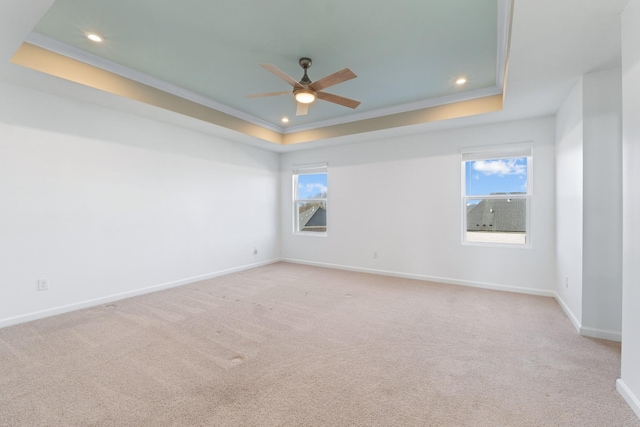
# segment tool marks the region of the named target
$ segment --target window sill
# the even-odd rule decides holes
[[[531,249],[532,245],[530,243],[524,244],[505,243],[485,242],[462,241],[462,245],[465,246],[486,247],[493,248],[506,248],[527,249]]]
[[[327,232],[294,232],[293,234],[297,236],[302,236],[321,237],[327,237]]]

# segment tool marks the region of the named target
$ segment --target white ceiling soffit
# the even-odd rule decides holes
[[[144,28],[147,23],[135,18],[149,9],[132,11],[132,3],[121,0],[107,2],[111,7],[111,16],[122,6],[117,23],[97,20],[90,25],[87,16],[101,12],[88,10],[75,14],[68,11],[83,5],[87,6],[98,1],[58,0],[26,39],[26,43],[80,62],[224,114],[217,118],[208,119],[206,114],[192,115],[177,108],[172,110],[279,144],[290,144],[476,114],[501,109],[507,69],[513,4],[511,0],[474,0],[419,2],[435,5],[433,10],[449,26],[442,29],[427,19],[409,19],[389,24],[383,35],[390,40],[381,46],[379,39],[362,41],[355,35],[352,40],[328,22],[321,22],[309,30],[314,37],[270,50],[253,42],[262,36],[256,33],[234,38],[237,33],[217,34],[219,42],[213,48],[222,59],[222,68],[208,74],[218,76],[188,87],[184,82],[203,59],[207,45],[190,46],[190,40],[211,37],[210,28],[202,29],[193,23],[200,23],[185,4],[180,3],[183,11],[179,16],[165,16],[159,25],[173,25],[181,39],[166,49],[141,48],[134,41],[117,39],[120,32],[132,38],[136,28]],[[246,94],[290,89],[286,84],[258,66],[262,62],[272,63],[297,79],[302,72],[297,63],[297,57],[309,55],[314,61],[308,74],[316,79],[346,66],[355,71],[359,78],[331,88],[331,93],[362,100],[362,107],[354,111],[319,101],[313,104],[307,116],[296,118],[294,102],[291,96],[282,96],[267,103],[246,98]],[[292,0],[271,1],[274,11],[243,15],[241,26],[246,29],[275,17],[281,7],[296,6],[290,13],[268,27],[270,40],[296,40],[297,36],[285,23],[305,15],[304,8],[318,8],[317,3],[301,4]],[[495,14],[481,25],[485,45],[474,45],[481,52],[458,51],[462,41],[473,46],[474,28],[465,31],[470,21],[482,21],[482,16],[460,16],[461,7],[482,3]],[[87,46],[84,34],[100,23],[107,28],[107,41],[116,40],[119,48],[129,48],[129,55]],[[153,60],[137,62],[136,58],[156,55],[155,61],[167,61],[161,56],[167,51],[172,62],[178,54],[180,65],[173,64],[167,73],[154,73]],[[425,39],[394,40],[392,35],[400,29],[412,25],[417,26],[406,33],[412,35],[424,32],[434,39],[428,48],[424,47]],[[376,61],[380,49],[401,51],[393,56],[402,69],[387,67],[388,60]],[[423,71],[427,63],[440,63],[438,71],[449,68],[447,78],[433,79]],[[381,12],[369,17],[375,22],[384,22],[389,11],[380,4],[368,2],[370,11],[380,6]],[[330,35],[331,29],[338,34],[342,43],[327,46],[314,40]],[[13,62],[47,72],[47,65],[33,66],[19,51]],[[352,17],[352,33],[372,27],[371,23]],[[459,75],[468,76],[470,83],[463,90],[451,83]],[[235,1],[215,3],[231,16]],[[408,1],[402,11],[396,17],[410,17],[414,3]],[[227,116],[255,126],[251,127],[227,123]],[[341,5],[345,2],[324,2],[326,12]],[[429,89],[418,93],[417,82],[429,81]],[[462,67],[458,61],[461,53],[473,59]],[[280,125],[279,118],[286,115],[292,119],[289,125]],[[429,22],[440,32],[430,32],[423,26]],[[480,67],[491,57],[491,67]],[[48,16],[61,4],[58,15]],[[68,79],[59,69],[54,75]],[[492,42],[490,52],[486,48],[486,39]],[[450,22],[460,22],[455,28],[450,28]],[[92,86],[91,82],[69,79]],[[488,103],[476,102],[483,99],[492,101]],[[366,83],[356,87],[352,82]]]

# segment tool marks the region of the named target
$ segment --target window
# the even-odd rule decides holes
[[[529,246],[531,242],[529,221],[530,213],[532,147],[521,146],[494,147],[462,153],[463,243],[469,244],[512,245]]]
[[[324,165],[302,166],[293,169],[293,194],[294,216],[294,233],[326,236],[327,228],[327,167],[325,163]]]

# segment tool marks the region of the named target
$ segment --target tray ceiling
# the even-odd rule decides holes
[[[500,110],[504,84],[511,16],[511,0],[447,0],[388,2],[364,0],[336,1],[275,0],[268,2],[245,0],[186,0],[179,2],[109,0],[57,0],[38,23],[14,58],[14,62],[84,84],[184,114],[279,144],[310,141],[335,136]],[[354,110],[319,100],[311,105],[307,116],[295,116],[296,104],[291,95],[250,99],[246,95],[264,92],[286,91],[292,87],[261,67],[260,62],[273,64],[299,81],[303,72],[298,64],[299,57],[310,57],[314,61],[308,75],[313,81],[348,66],[358,78],[330,87],[327,92],[361,101],[361,105]],[[101,34],[103,43],[93,43],[85,37],[90,32]],[[458,87],[454,81],[465,76],[467,83]],[[289,117],[289,123],[283,125],[281,117]]]

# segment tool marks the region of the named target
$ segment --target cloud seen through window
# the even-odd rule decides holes
[[[481,160],[473,162],[473,170],[485,175],[496,175],[500,176],[513,175],[526,175],[526,163],[521,159],[501,159],[497,160]]]

